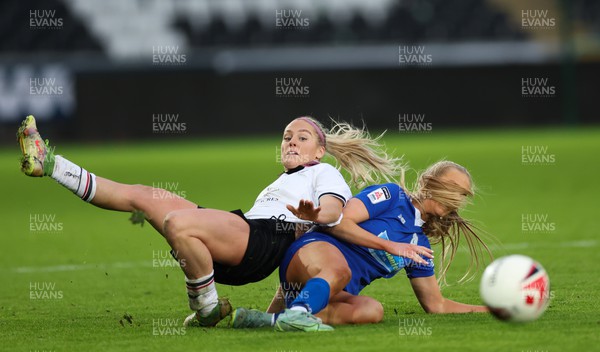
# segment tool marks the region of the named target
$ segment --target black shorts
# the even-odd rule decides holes
[[[242,211],[238,209],[230,212],[239,216],[249,224],[250,229],[248,245],[245,253],[240,264],[233,266],[225,265],[217,262],[213,262],[215,281],[222,284],[238,286],[263,280],[278,268],[285,254],[287,249],[295,240],[296,224],[279,220],[274,217],[270,219],[246,219]]]
[[[275,219],[246,219],[241,210],[236,210],[231,212],[239,216],[247,222],[250,227],[249,239],[247,248],[243,258],[239,265],[233,266],[229,266],[214,262],[214,277],[216,282],[229,285],[242,285],[263,280],[278,268],[288,248],[295,239],[295,232],[296,224]]]

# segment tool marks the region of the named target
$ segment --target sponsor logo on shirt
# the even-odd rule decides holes
[[[390,192],[387,187],[384,186],[377,189],[369,193],[368,196],[372,204],[376,204],[383,201],[387,200],[391,198],[391,196]]]
[[[373,258],[387,270],[391,274],[385,277],[391,277],[405,266],[405,263],[403,258],[399,256],[393,255],[389,253],[384,250],[376,250],[369,248],[368,250]],[[377,236],[388,241],[389,239],[387,231],[383,231]]]

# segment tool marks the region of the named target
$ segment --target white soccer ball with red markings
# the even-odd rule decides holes
[[[532,321],[541,316],[548,306],[550,301],[550,284],[548,275],[543,267],[537,262],[531,258],[523,255],[510,255],[496,259],[486,268],[481,279],[480,288],[481,298],[494,316],[503,321],[522,322]]]

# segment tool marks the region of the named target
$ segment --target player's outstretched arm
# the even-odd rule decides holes
[[[440,289],[435,276],[430,276],[430,277],[411,278],[410,280],[413,290],[422,307],[427,313],[436,314],[461,313],[482,312],[489,312],[488,308],[484,306],[464,304],[447,299],[442,296]]]
[[[320,205],[316,207],[312,201],[301,199],[297,208],[292,205],[286,205],[287,209],[300,219],[314,222],[320,224],[328,224],[337,222],[339,219],[343,209],[343,204],[341,200],[335,197],[328,195],[324,195],[319,199]]]
[[[426,247],[422,246],[404,243],[399,243],[383,239],[361,228],[358,224],[369,219],[369,213],[362,201],[356,198],[352,198],[347,204],[343,211],[344,216],[338,225],[326,230],[330,234],[340,239],[353,244],[369,248],[380,250],[384,250],[394,255],[402,256],[413,260],[418,263],[427,265],[429,263],[418,254],[420,254],[428,258],[433,258],[432,250]]]

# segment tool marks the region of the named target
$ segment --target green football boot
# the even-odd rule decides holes
[[[280,314],[275,322],[275,330],[284,332],[287,331],[320,332],[327,331],[333,331],[334,328],[323,323],[322,320],[307,312],[286,309],[283,313]]]
[[[54,157],[53,148],[50,147],[47,140],[44,142],[37,129],[35,118],[30,114],[23,121],[17,133],[17,138],[22,152],[21,165],[21,171],[26,175],[34,177],[40,177],[51,174],[54,167]]]
[[[194,313],[187,317],[184,321],[184,326],[189,326],[196,325],[195,323],[202,327],[213,327],[217,325],[223,319],[231,314],[232,308],[231,304],[227,298],[219,298],[217,304],[210,313],[206,316],[201,316],[199,311]]]
[[[273,314],[263,312],[255,309],[238,308],[233,312],[231,321],[230,326],[235,329],[250,328],[255,328],[270,327]]]

